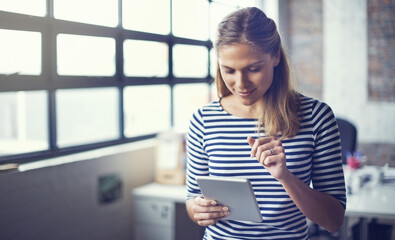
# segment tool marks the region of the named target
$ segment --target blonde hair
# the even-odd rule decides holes
[[[280,53],[280,59],[279,64],[275,67],[272,85],[263,96],[264,108],[258,119],[258,135],[264,126],[265,135],[276,136],[281,133],[281,139],[293,137],[297,134],[300,125],[298,116],[299,100],[299,95],[293,88],[292,84],[288,59],[281,43],[281,39],[274,21],[266,16],[261,10],[255,7],[250,7],[238,10],[228,15],[218,26],[217,38],[214,46],[218,56],[218,49],[224,46],[240,43],[247,44],[252,47],[260,50],[265,53],[269,53],[273,57]],[[216,82],[218,95],[221,98],[231,94],[230,90],[226,86],[222,78],[219,67],[217,66]]]

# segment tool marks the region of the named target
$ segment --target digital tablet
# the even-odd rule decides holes
[[[216,200],[218,204],[224,205],[229,207],[230,215],[223,219],[239,220],[246,221],[261,222],[263,219],[254,193],[249,180],[247,179],[230,178],[224,177],[200,176],[196,178],[199,186],[204,197],[208,199]]]

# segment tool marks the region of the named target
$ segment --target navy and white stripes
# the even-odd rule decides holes
[[[267,172],[262,165],[250,156],[251,149],[247,141],[248,135],[257,138],[257,120],[241,118],[230,114],[223,110],[218,100],[214,101],[195,112],[192,117],[189,128],[187,139],[187,152],[188,156],[187,173],[187,182],[188,198],[200,196],[201,193],[196,181],[196,176],[205,175],[245,178],[250,180],[264,220],[260,223],[228,220],[222,220],[206,229],[205,239],[307,239],[307,231],[306,219],[287,194],[281,184]],[[331,109],[326,104],[307,97],[301,96],[301,104],[299,112],[301,124],[298,134],[293,138],[283,140],[282,144],[285,150],[288,169],[308,186],[312,181],[313,188],[332,195],[345,207],[345,189],[341,159],[340,139],[336,121]]]

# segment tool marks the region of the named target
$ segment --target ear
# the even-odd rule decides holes
[[[280,62],[281,58],[280,50],[279,50],[274,57],[274,61],[275,59],[274,63],[274,67],[277,67]]]

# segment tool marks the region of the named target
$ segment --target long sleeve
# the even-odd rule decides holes
[[[346,205],[346,194],[345,185],[341,155],[340,135],[335,117],[330,107],[324,103],[316,101],[313,110],[313,117],[314,127],[313,134],[315,138],[315,149],[313,155],[313,159],[312,180],[314,189],[330,194],[338,200],[345,209]]]
[[[195,197],[201,195],[199,187],[196,181],[196,176],[207,175],[209,174],[208,157],[204,149],[204,125],[202,117],[202,112],[200,108],[199,110],[192,115],[189,126],[187,137],[187,176],[186,180],[187,192],[187,198]]]

